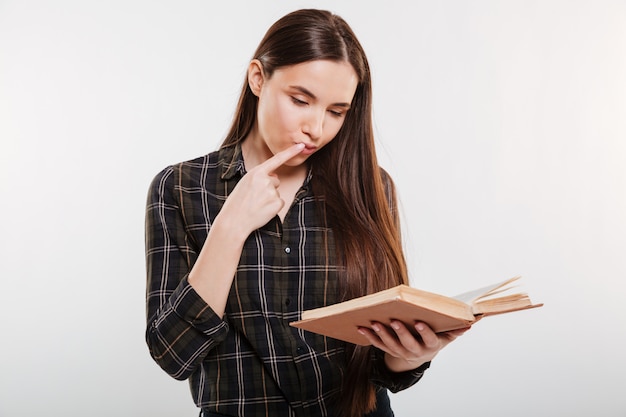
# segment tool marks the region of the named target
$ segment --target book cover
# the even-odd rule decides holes
[[[393,320],[400,320],[411,330],[417,321],[425,322],[436,332],[443,332],[467,327],[486,316],[540,307],[544,304],[533,304],[526,293],[500,295],[511,290],[510,284],[521,278],[515,277],[510,279],[454,297],[450,297],[422,290],[405,285],[401,285],[375,293],[336,304],[302,312],[301,320],[290,323],[291,326],[360,345],[369,345],[367,339],[357,331],[358,327],[370,327],[372,320],[388,325]]]

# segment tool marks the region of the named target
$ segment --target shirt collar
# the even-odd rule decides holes
[[[221,179],[226,180],[232,179],[237,173],[242,177],[246,172],[241,149],[241,145],[239,143],[221,148],[219,152],[219,158],[222,171],[221,175]]]

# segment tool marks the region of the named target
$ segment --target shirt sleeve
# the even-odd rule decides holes
[[[421,379],[425,372],[430,366],[430,362],[425,363],[419,367],[413,370],[402,372],[393,372],[388,369],[384,361],[384,353],[376,348],[375,350],[373,364],[373,370],[371,380],[375,385],[383,387],[394,393],[401,391],[410,387],[415,384]]]
[[[224,340],[229,326],[204,301],[188,283],[188,275],[198,255],[197,251],[187,235],[179,202],[176,198],[175,186],[176,182],[176,169],[171,167],[164,170],[155,177],[149,189],[146,207],[146,269],[147,273],[146,302],[147,316],[146,341],[151,355],[161,368],[176,379],[183,380],[189,377],[212,348]]]

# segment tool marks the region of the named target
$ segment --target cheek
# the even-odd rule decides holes
[[[324,133],[326,137],[326,143],[327,143],[333,140],[343,125],[344,119],[337,119],[332,116],[328,116],[325,126]]]
[[[298,135],[300,133],[303,120],[306,116],[306,109],[295,107],[290,98],[286,98],[283,100],[278,102],[276,118],[282,130],[286,133]]]
[[[286,103],[285,100],[273,99],[263,101],[260,105],[258,113],[259,125],[260,130],[268,134],[272,134],[272,138],[266,138],[269,139],[280,139],[274,136],[278,134],[283,135],[297,129],[297,115],[291,107],[290,103]]]

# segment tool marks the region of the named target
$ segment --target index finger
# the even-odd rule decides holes
[[[277,169],[289,160],[300,153],[305,147],[304,143],[299,143],[293,145],[286,149],[282,151],[277,153],[266,161],[259,165],[260,168],[265,170],[269,173]]]

